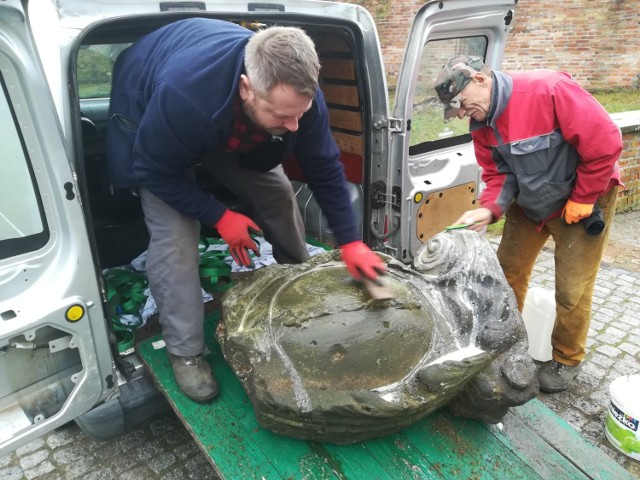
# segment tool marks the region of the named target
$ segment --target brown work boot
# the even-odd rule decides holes
[[[189,398],[199,403],[209,403],[219,394],[219,388],[210,366],[201,354],[193,356],[178,356],[167,352],[171,363],[176,381],[183,393]]]
[[[552,360],[541,365],[538,375],[540,386],[540,390],[547,393],[554,393],[566,390],[578,374],[581,368],[581,364],[573,366],[563,364]]]

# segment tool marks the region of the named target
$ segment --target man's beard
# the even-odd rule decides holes
[[[275,136],[281,136],[289,132],[289,130],[285,128],[265,128],[258,123],[256,116],[255,109],[251,103],[247,102],[242,102],[242,107],[245,114],[252,124],[260,128],[262,128],[269,134]]]

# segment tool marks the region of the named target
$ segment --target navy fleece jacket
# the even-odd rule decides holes
[[[229,22],[201,18],[178,21],[161,28],[141,38],[118,57],[114,70],[107,139],[107,160],[113,187],[120,189],[146,188],[175,209],[208,225],[215,225],[225,210],[225,206],[210,194],[201,190],[187,172],[208,152],[223,149],[231,132],[234,100],[238,97],[239,76],[244,72],[244,48],[253,32]],[[289,154],[294,153],[310,186],[340,245],[359,239],[359,233],[350,201],[343,167],[339,160],[339,151],[329,129],[328,113],[322,92],[318,89],[311,109],[303,115],[297,132],[284,134],[284,141],[267,142],[240,158],[243,167],[266,171],[281,163]]]

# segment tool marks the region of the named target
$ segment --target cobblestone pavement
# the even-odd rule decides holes
[[[640,298],[637,294],[640,290],[640,211],[617,214],[596,286],[594,298],[594,311],[588,342],[589,352],[582,372],[568,391],[552,395],[540,393],[539,399],[547,405],[589,441],[597,445],[634,476],[640,479],[640,463],[620,453],[611,446],[605,436],[603,424],[609,401],[608,384],[620,375],[640,373]],[[101,443],[92,441],[72,422],[0,459],[0,480],[38,479],[43,480],[68,480],[80,478],[84,480],[180,480],[184,479],[207,480],[216,478],[213,469],[195,444],[186,430],[173,414],[168,414],[150,422],[117,439]],[[542,252],[535,268],[531,284],[552,288],[554,283],[552,245]],[[497,238],[489,238],[493,244],[497,244]]]
[[[593,312],[587,345],[588,353],[579,376],[567,391],[555,394],[540,393],[538,398],[590,442],[597,445],[633,475],[640,480],[640,463],[619,452],[609,442],[605,435],[603,422],[609,405],[609,385],[616,378],[623,375],[640,374],[640,273],[640,211],[616,214],[609,241],[596,283],[593,301]],[[532,277],[531,286],[536,285],[554,289],[553,248],[551,243],[542,253],[537,262]]]

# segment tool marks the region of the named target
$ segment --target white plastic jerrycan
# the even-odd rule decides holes
[[[552,354],[551,337],[555,321],[556,312],[555,295],[554,291],[541,287],[532,287],[528,289],[522,314],[529,341],[529,353],[534,360],[545,362],[552,359]]]

